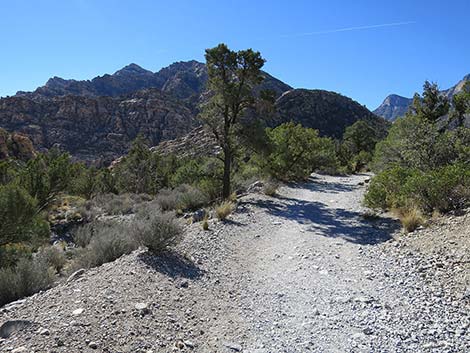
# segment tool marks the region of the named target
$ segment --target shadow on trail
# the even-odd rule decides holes
[[[379,218],[375,220],[365,220],[362,213],[338,208],[330,208],[319,202],[311,201],[307,201],[282,197],[280,197],[275,200],[267,200],[257,201],[252,204],[264,209],[270,214],[277,217],[295,221],[302,225],[306,225],[308,230],[327,237],[336,238],[341,238],[351,242],[363,245],[370,244],[377,244],[391,239],[391,234],[400,227],[399,223],[393,219],[385,218]]]
[[[151,254],[146,252],[146,253],[139,254],[139,259],[154,270],[173,278],[199,279],[205,273],[193,261],[175,252],[167,252],[157,256]]]
[[[334,177],[339,181],[335,182],[329,182],[323,181],[319,178],[315,176],[310,176],[305,182],[297,183],[292,183],[288,184],[290,188],[297,189],[303,189],[315,192],[327,193],[331,193],[335,194],[343,192],[350,192],[357,188],[359,185],[351,184],[346,184],[341,180],[345,178],[344,176],[340,176]]]

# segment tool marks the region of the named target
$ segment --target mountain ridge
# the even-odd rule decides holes
[[[393,121],[399,117],[404,116],[408,110],[412,103],[413,99],[395,94],[389,94],[384,100],[373,112],[375,114],[384,118],[388,120]],[[441,93],[450,99],[456,94],[460,92],[463,88],[464,84],[470,80],[470,74],[467,74],[455,85],[445,90],[441,90]]]
[[[19,92],[14,97],[0,98],[0,127],[21,133],[29,137],[40,152],[55,146],[69,152],[76,159],[88,161],[100,161],[106,164],[126,153],[132,141],[140,133],[155,147],[162,142],[183,137],[202,124],[198,119],[198,107],[207,97],[205,86],[208,78],[205,64],[194,61],[176,62],[154,73],[132,63],[113,73],[95,77],[91,80],[67,80],[54,76],[44,85],[31,92]],[[265,89],[275,91],[276,111],[273,121],[265,119],[266,126],[276,126],[284,122],[293,121],[306,127],[318,129],[321,135],[340,138],[345,128],[359,119],[367,119],[383,129],[385,123],[363,106],[349,98],[336,93],[320,90],[295,89],[265,72],[261,72],[265,79],[260,85],[254,88],[255,93]]]

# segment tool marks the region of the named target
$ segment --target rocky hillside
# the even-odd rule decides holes
[[[32,158],[36,155],[33,145],[31,141],[27,136],[17,133],[8,133],[5,129],[0,128],[0,161],[5,159],[12,158],[23,160],[27,160]]]
[[[161,141],[183,136],[195,127],[194,113],[184,103],[156,89],[147,89],[120,98],[106,97],[61,96],[39,100],[26,97],[11,97],[0,100],[0,126],[12,131],[17,131],[29,136],[38,149],[46,149],[57,146],[69,152],[75,157],[82,160],[95,160],[99,158],[105,161],[110,161],[126,152],[131,142],[140,132],[153,144],[157,144]]]
[[[409,108],[412,103],[412,99],[393,94],[388,96],[378,108],[374,110],[374,113],[379,116],[383,117],[391,121],[395,120],[397,118],[405,115]]]
[[[269,124],[274,125],[288,121],[292,121],[300,123],[305,127],[318,129],[322,135],[337,137],[341,137],[346,127],[351,125],[361,119],[365,119],[382,130],[386,129],[387,123],[383,120],[378,118],[366,108],[350,98],[341,95],[334,92],[319,90],[295,89],[285,93],[277,100],[276,105],[278,113],[277,117]]]
[[[65,80],[55,77],[33,92],[18,92],[16,96],[0,99],[0,126],[10,131],[17,131],[30,137],[36,147],[41,150],[57,146],[71,153],[76,159],[109,162],[127,151],[132,140],[140,133],[154,146],[161,142],[181,138],[187,141],[192,141],[186,134],[199,125],[197,104],[205,99],[204,88],[207,81],[207,70],[204,64],[194,61],[175,63],[155,73],[144,69],[135,64],[129,65],[111,75],[100,76],[88,81]],[[385,126],[383,121],[359,104],[351,99],[332,92],[317,90],[294,89],[263,71],[265,79],[254,91],[258,92],[265,89],[273,90],[278,98],[276,104],[278,113],[274,119],[267,122],[271,127],[287,121],[298,122],[307,127],[319,129],[322,135],[341,137],[345,127],[360,119],[368,119],[381,128]]]
[[[413,99],[404,97],[398,95],[392,94],[385,98],[385,99],[381,105],[373,111],[373,113],[386,119],[392,121],[399,117],[403,116],[408,110],[408,109],[412,103]],[[450,99],[456,94],[460,92],[467,81],[470,81],[470,74],[467,75],[455,85],[448,89],[440,92]]]

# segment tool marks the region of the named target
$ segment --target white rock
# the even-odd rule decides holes
[[[81,315],[84,311],[84,309],[83,308],[79,308],[75,310],[71,313],[75,316]]]

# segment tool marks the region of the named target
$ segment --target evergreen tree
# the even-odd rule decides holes
[[[222,149],[223,153],[222,160],[224,165],[222,197],[227,198],[231,192],[231,176],[233,160],[236,153],[236,129],[247,109],[255,107],[255,98],[253,92],[253,87],[262,81],[261,69],[265,61],[260,54],[251,49],[238,51],[232,51],[224,44],[219,44],[216,48],[206,49],[206,63],[208,70],[208,87],[211,95],[209,101],[203,108],[201,118],[211,131]]]

